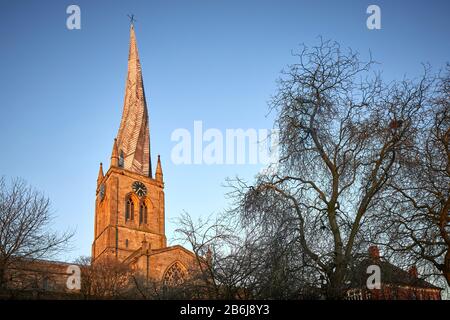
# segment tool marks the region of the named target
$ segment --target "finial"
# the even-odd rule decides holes
[[[160,157],[160,155],[158,155],[157,168],[156,166],[155,179],[158,181],[163,182],[163,178],[162,167]]]
[[[111,158],[111,166],[113,166],[115,167],[119,166],[119,157],[117,143],[117,138],[115,138],[114,141],[112,153]]]
[[[147,242],[146,237],[144,234],[144,240],[142,242],[142,250],[144,254],[149,254],[149,253],[151,249],[151,244]]]
[[[134,17],[134,14],[129,14],[127,15],[130,20],[131,27],[132,26],[134,26],[134,22],[137,21]]]
[[[102,162],[100,162],[99,172],[98,175],[97,184],[99,184],[103,179],[104,175],[103,171]]]

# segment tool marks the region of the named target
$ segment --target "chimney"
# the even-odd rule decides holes
[[[206,260],[207,262],[211,267],[212,263],[212,252],[210,247],[209,245],[206,253]]]
[[[379,260],[380,259],[380,255],[378,247],[376,245],[372,245],[371,247],[370,245],[368,252],[369,250],[369,255],[371,259],[375,260]]]
[[[414,265],[412,266],[411,266],[408,272],[412,277],[417,278],[418,278],[418,271],[416,266]]]

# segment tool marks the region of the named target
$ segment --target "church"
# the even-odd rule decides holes
[[[163,172],[160,156],[157,157],[156,168],[153,175],[150,142],[150,123],[134,26],[131,23],[129,45],[128,68],[122,117],[117,135],[112,144],[111,161],[108,170],[104,173],[102,163],[100,166],[97,181],[95,209],[94,238],[92,246],[92,264],[104,258],[115,259],[128,265],[134,270],[139,272],[148,280],[161,281],[166,285],[178,283],[188,276],[189,269],[195,262],[194,254],[180,245],[168,246],[165,231],[165,201]]]
[[[94,237],[92,245],[91,266],[101,261],[110,261],[122,263],[146,281],[159,284],[163,287],[169,287],[181,284],[197,270],[198,260],[194,253],[179,245],[168,246],[165,231],[165,202],[163,173],[161,160],[158,154],[154,175],[152,168],[150,141],[149,116],[144,89],[142,73],[137,46],[134,27],[131,23],[129,45],[128,68],[122,117],[116,138],[112,142],[111,162],[105,174],[101,162],[96,187],[94,230]],[[79,297],[80,290],[69,288],[67,282],[72,273],[72,263],[36,259],[31,261],[16,261],[14,266],[8,272],[9,282],[8,287],[13,297],[33,298],[70,299]],[[81,283],[85,276],[81,273]]]

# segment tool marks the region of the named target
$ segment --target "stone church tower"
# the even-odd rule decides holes
[[[147,278],[151,278],[169,283],[178,281],[187,275],[189,267],[194,261],[193,253],[180,246],[167,247],[165,231],[164,181],[160,157],[158,156],[155,173],[153,177],[150,147],[149,120],[141,67],[139,57],[134,28],[131,24],[128,63],[128,72],[125,89],[125,96],[122,117],[117,136],[114,140],[111,155],[111,164],[105,175],[101,163],[97,180],[95,214],[94,240],[92,247],[92,263],[106,257],[116,259],[130,265],[144,274]]]

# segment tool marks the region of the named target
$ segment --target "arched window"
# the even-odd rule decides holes
[[[124,166],[124,154],[123,150],[120,150],[119,157],[119,163],[118,161],[119,167],[123,168]]]
[[[125,220],[127,221],[129,220],[133,221],[134,219],[134,203],[130,196],[129,198],[128,196],[126,203]]]
[[[145,203],[143,203],[140,205],[139,220],[139,224],[147,224],[147,207]]]
[[[186,280],[187,274],[186,269],[178,262],[176,262],[170,266],[166,271],[163,278],[163,282],[165,286],[175,286],[180,285]]]

